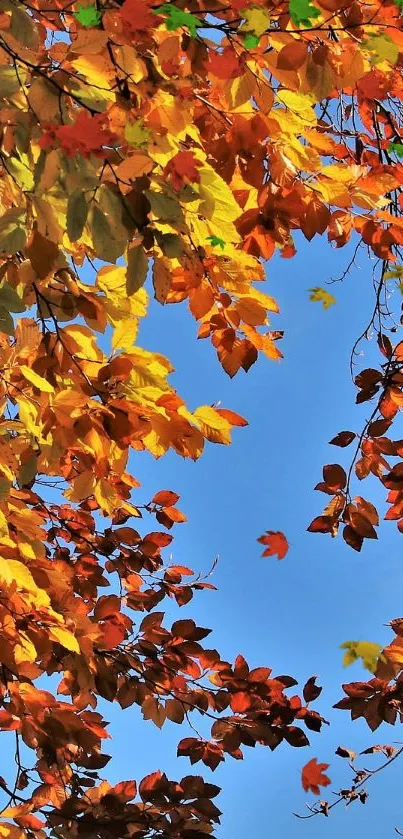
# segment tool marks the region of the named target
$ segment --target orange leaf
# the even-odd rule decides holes
[[[283,559],[287,552],[288,552],[289,546],[288,542],[283,532],[267,531],[265,535],[259,537],[257,541],[262,544],[268,546],[261,556],[265,557],[277,554],[279,560]]]
[[[317,796],[320,794],[320,786],[328,786],[331,782],[330,778],[322,772],[327,769],[329,765],[324,763],[317,764],[317,758],[314,758],[304,766],[301,773],[301,780],[303,788],[306,792],[310,791]]]

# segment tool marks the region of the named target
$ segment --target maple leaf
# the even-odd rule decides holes
[[[223,240],[219,237],[215,235],[214,235],[207,237],[207,241],[209,241],[210,242],[212,247],[219,247],[223,250],[224,249],[226,244],[224,240]]]
[[[290,16],[293,23],[297,26],[309,27],[312,21],[321,15],[316,7],[312,5],[311,0],[290,0],[289,7]]]
[[[334,296],[321,287],[315,287],[308,290],[311,292],[309,299],[314,302],[322,302],[324,309],[328,309],[331,305],[335,305],[337,301]]]
[[[264,8],[253,7],[252,9],[245,8],[243,14],[245,21],[240,27],[239,31],[245,31],[250,33],[259,39],[268,29],[270,25],[270,18],[269,11]]]
[[[41,147],[45,147],[50,144],[59,143],[67,155],[72,156],[79,154],[88,157],[92,153],[98,156],[103,155],[103,147],[111,145],[115,142],[116,138],[109,130],[105,123],[105,119],[103,115],[90,116],[87,111],[81,111],[72,125],[65,125],[59,126],[55,125],[50,127],[42,139]]]
[[[349,641],[342,644],[340,648],[346,650],[343,659],[343,665],[345,668],[361,658],[363,667],[373,673],[375,674],[379,661],[385,661],[385,659],[382,655],[382,646],[375,643],[360,641]]]
[[[200,182],[200,174],[198,170],[201,164],[191,151],[180,151],[169,161],[164,170],[165,175],[176,191],[178,191],[187,183],[196,183]]]
[[[262,544],[268,546],[261,556],[265,557],[277,554],[279,560],[283,559],[287,552],[288,552],[289,546],[288,542],[285,536],[282,532],[266,531],[266,534],[258,538],[257,541]]]
[[[102,17],[101,12],[96,8],[95,4],[91,4],[84,6],[81,4],[78,5],[78,10],[74,12],[74,16],[79,22],[83,27],[89,28],[98,26],[101,21]]]
[[[126,123],[124,132],[125,140],[132,146],[136,148],[142,148],[148,145],[151,135],[151,131],[145,127],[141,119],[134,122],[129,121]]]
[[[317,762],[317,758],[313,758],[302,768],[301,775],[301,782],[305,792],[311,791],[316,796],[320,795],[320,787],[328,786],[331,782],[330,778],[324,774],[324,770],[328,769],[329,764]]]
[[[130,27],[130,32],[147,32],[154,27],[156,23],[155,10],[151,9],[149,3],[144,0],[124,0],[120,10],[121,17],[124,24]]]
[[[153,10],[155,14],[164,16],[164,21],[166,28],[170,31],[174,31],[184,26],[186,26],[193,38],[197,38],[197,28],[200,27],[200,22],[196,16],[188,12],[185,12],[178,8],[174,5],[169,3],[165,3]]]

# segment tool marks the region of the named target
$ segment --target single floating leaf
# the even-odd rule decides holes
[[[329,764],[317,762],[317,758],[312,758],[303,768],[301,774],[301,780],[303,788],[305,792],[311,792],[316,796],[320,795],[320,787],[328,786],[331,782],[330,778],[324,774],[324,770],[328,769]]]
[[[289,548],[288,542],[283,532],[267,531],[266,534],[258,538],[257,541],[262,544],[267,546],[266,550],[263,552],[262,556],[265,557],[273,555],[277,555],[279,560],[283,559],[287,553]]]
[[[349,641],[342,644],[340,648],[346,650],[343,659],[343,666],[346,667],[350,665],[357,660],[361,659],[363,667],[373,673],[375,673],[379,660],[383,661],[385,660],[381,653],[383,648],[379,644],[363,641]]]
[[[311,292],[309,299],[314,302],[321,302],[325,310],[329,308],[331,305],[335,305],[337,301],[335,297],[324,289],[320,287],[315,287],[308,290]]]

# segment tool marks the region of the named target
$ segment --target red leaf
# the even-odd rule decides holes
[[[289,546],[288,542],[285,536],[282,532],[270,531],[266,531],[266,534],[258,538],[257,542],[268,546],[262,555],[264,557],[273,555],[277,555],[279,560],[283,559],[287,552],[288,552]]]
[[[323,471],[323,477],[326,484],[335,491],[343,489],[345,486],[347,481],[347,477],[345,471],[340,465],[336,464],[333,464],[324,466]]]
[[[301,780],[303,788],[306,792],[310,791],[316,795],[320,795],[320,786],[328,786],[331,782],[330,778],[322,772],[327,769],[329,765],[324,763],[317,764],[317,758],[314,758],[304,766],[301,773]]]
[[[172,183],[173,188],[178,192],[184,184],[191,183],[196,183],[200,181],[200,176],[198,169],[201,165],[192,151],[181,151],[176,154],[168,163],[165,167],[164,174],[168,180]]]
[[[158,505],[165,507],[166,506],[170,507],[177,503],[180,497],[177,493],[169,490],[161,490],[155,494],[152,499],[152,503]]]

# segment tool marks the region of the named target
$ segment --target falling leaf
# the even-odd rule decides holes
[[[329,764],[317,762],[317,758],[312,758],[303,768],[301,774],[301,780],[303,788],[305,792],[312,792],[315,796],[320,796],[320,787],[327,787],[331,782],[330,778],[323,773],[329,766]]]
[[[329,308],[332,305],[336,304],[336,298],[331,294],[324,289],[320,287],[315,287],[308,290],[311,292],[309,299],[314,302],[321,302],[325,310]]]
[[[289,547],[288,541],[282,532],[266,531],[266,534],[258,538],[257,542],[268,546],[261,556],[265,557],[273,555],[277,555],[278,560],[282,560],[288,551]]]
[[[350,665],[354,662],[360,659],[363,667],[373,673],[375,673],[379,660],[384,660],[381,654],[382,652],[382,646],[375,643],[360,641],[356,642],[351,641],[342,643],[341,649],[347,650],[343,658],[343,666],[346,667]]]

